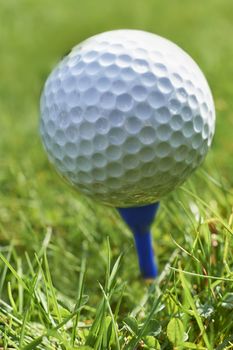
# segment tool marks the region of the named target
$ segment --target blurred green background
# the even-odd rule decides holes
[[[0,5],[0,227],[0,241],[3,245],[13,239],[14,244],[19,247],[37,250],[48,227],[53,229],[56,245],[52,248],[60,254],[53,254],[54,268],[53,272],[62,286],[69,285],[69,270],[66,276],[60,277],[60,268],[63,264],[63,256],[66,250],[79,256],[81,244],[85,240],[94,245],[93,254],[101,252],[101,245],[108,234],[112,235],[113,250],[118,254],[120,250],[132,243],[131,237],[127,235],[122,239],[122,225],[112,210],[108,211],[77,194],[73,195],[66,185],[62,183],[49,164],[40,142],[38,133],[39,97],[46,78],[53,67],[70,48],[86,38],[97,33],[118,28],[133,28],[149,31],[165,37],[173,41],[189,53],[200,66],[208,80],[215,99],[217,116],[216,133],[212,149],[204,166],[211,175],[216,174],[225,179],[232,185],[233,121],[233,100],[232,96],[233,56],[233,1],[229,0],[159,0],[87,0],[83,1],[73,0],[60,1],[56,0],[1,0]],[[173,224],[171,219],[170,225],[166,228],[163,214],[159,214],[161,224],[159,234],[163,231],[163,244],[173,247],[166,234]],[[135,257],[132,249],[128,259],[129,270],[134,277]],[[96,265],[96,270],[90,271],[89,278],[96,277],[96,271],[103,271],[100,260]],[[68,265],[78,270],[76,262],[72,264],[72,257],[66,255]],[[164,205],[170,201],[171,196],[163,201]]]

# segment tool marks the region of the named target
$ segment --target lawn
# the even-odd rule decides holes
[[[233,2],[229,0],[172,0],[117,0],[82,1],[74,0],[61,1],[49,0],[2,0],[0,4],[0,73],[0,229],[0,348],[5,349],[167,349],[233,349],[233,344],[233,216],[232,212],[233,200],[232,162],[233,144],[233,110],[232,87],[230,78],[233,74],[233,24]],[[73,46],[91,35],[116,28],[135,28],[153,32],[172,40],[188,52],[197,62],[207,77],[214,96],[217,117],[216,130],[213,146],[201,168],[179,189],[162,200],[160,210],[152,228],[160,275],[154,284],[148,285],[140,278],[132,236],[114,209],[105,207],[71,190],[56,174],[49,164],[38,135],[39,99],[45,79],[54,66]]]

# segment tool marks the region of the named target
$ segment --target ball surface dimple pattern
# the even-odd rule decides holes
[[[117,207],[124,207],[144,205],[157,201],[183,182],[203,161],[211,144],[215,128],[215,112],[213,100],[208,84],[203,74],[192,58],[176,45],[165,39],[153,34],[136,30],[117,30],[96,35],[73,48],[69,55],[65,57],[51,73],[45,84],[40,103],[41,116],[40,121],[40,131],[43,143],[49,158],[61,175],[80,191],[106,204]]]

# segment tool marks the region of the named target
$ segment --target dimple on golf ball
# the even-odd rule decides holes
[[[43,143],[50,160],[61,175],[80,191],[106,204],[117,207],[125,207],[149,204],[158,200],[183,182],[202,162],[211,144],[215,126],[215,109],[210,89],[204,76],[194,61],[181,49],[166,39],[151,33],[135,30],[116,30],[96,35],[76,46],[72,50],[51,73],[47,80],[42,94],[40,107],[41,111],[40,130]]]

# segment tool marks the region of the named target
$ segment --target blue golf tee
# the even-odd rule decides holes
[[[150,227],[155,217],[157,211],[159,207],[159,202],[153,204],[140,207],[122,208],[117,208],[126,223],[130,228],[133,231],[137,251],[139,263],[140,270],[143,278],[148,279],[154,279],[158,275],[158,271],[154,256],[152,240],[152,236],[150,231]]]

